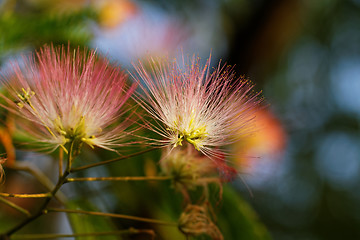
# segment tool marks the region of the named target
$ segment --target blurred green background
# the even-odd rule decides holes
[[[181,51],[185,54],[199,54],[204,62],[211,52],[213,66],[220,60],[234,66],[238,75],[246,75],[256,84],[256,90],[263,90],[266,108],[260,111],[260,129],[257,136],[233,146],[236,153],[233,160],[241,172],[241,178],[226,186],[223,200],[216,212],[219,219],[219,226],[226,239],[270,239],[267,230],[273,239],[360,239],[360,193],[360,137],[359,133],[360,105],[360,0],[354,0],[188,0],[166,1],[145,0],[141,1],[121,0],[86,1],[4,0],[0,2],[0,62],[2,70],[9,69],[9,60],[18,58],[21,54],[38,48],[45,43],[83,45],[93,48],[110,58],[112,62],[132,71],[131,62],[149,55],[161,55],[179,56]],[[95,208],[107,211],[172,220],[176,220],[181,211],[181,196],[169,187],[169,183],[115,183],[82,183],[67,187],[64,191],[72,196],[72,207],[79,205],[83,208]],[[149,159],[161,156],[157,152],[83,173],[87,176],[124,175],[143,175],[158,169],[158,165]],[[94,229],[94,225],[102,229],[129,226],[149,228],[149,226],[126,221],[100,222],[96,219],[96,224],[75,225],[82,220],[75,217],[71,220],[79,232]],[[18,148],[17,159],[31,161],[48,173],[55,166],[53,162]],[[7,171],[6,191],[16,191],[21,184],[26,186],[28,176],[20,176]],[[177,229],[156,228],[160,239],[183,239]],[[108,153],[98,150],[84,152],[86,159],[106,159],[111,157]],[[1,217],[0,229],[17,221],[19,216],[12,217],[4,210]],[[70,231],[69,225],[60,215],[54,231]],[[149,239],[148,236],[137,235],[130,239]],[[49,232],[50,228],[44,229],[38,224],[39,231]],[[8,186],[13,179],[17,179],[15,186]]]

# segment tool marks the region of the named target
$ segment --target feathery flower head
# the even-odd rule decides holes
[[[95,51],[77,50],[71,51],[69,47],[56,48],[44,46],[40,51],[28,58],[24,58],[25,68],[20,68],[19,63],[12,63],[13,74],[9,80],[3,82],[11,97],[2,96],[8,104],[7,109],[30,121],[31,126],[23,125],[27,132],[40,142],[48,143],[53,150],[60,146],[64,148],[65,143],[72,141],[81,146],[84,142],[91,147],[96,146],[109,150],[118,145],[120,140],[123,136],[124,125],[113,126],[116,119],[121,113],[120,109],[136,88],[135,84],[127,89],[125,74],[118,68],[110,67],[108,60],[97,58]]]
[[[148,70],[140,61],[136,68],[138,75],[138,82],[143,82],[142,87],[145,97],[139,99],[139,103],[160,125],[147,123],[149,128],[165,138],[154,143],[162,145],[182,146],[186,142],[192,144],[194,148],[212,159],[217,163],[220,170],[224,170],[226,175],[232,172],[223,161],[224,155],[221,149],[223,146],[234,142],[237,138],[240,130],[245,134],[252,121],[254,110],[261,100],[258,93],[252,92],[253,85],[249,80],[242,77],[236,78],[232,67],[219,65],[210,74],[210,57],[203,68],[199,65],[200,59],[194,56],[188,64],[183,61],[182,68],[176,60],[161,62],[151,59],[149,63],[152,69]]]

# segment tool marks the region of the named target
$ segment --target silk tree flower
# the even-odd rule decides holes
[[[223,147],[236,141],[239,137],[239,130],[244,134],[249,133],[254,118],[253,113],[261,101],[258,93],[254,93],[252,83],[243,77],[236,78],[232,67],[219,65],[210,74],[210,57],[204,67],[200,67],[200,59],[194,56],[187,64],[184,59],[181,65],[175,60],[158,61],[151,59],[145,66],[141,61],[135,66],[137,73],[136,78],[144,92],[143,96],[138,96],[139,103],[155,121],[155,125],[149,121],[145,125],[150,129],[160,135],[162,139],[151,139],[153,144],[164,145],[170,145],[174,148],[178,146],[182,146],[185,142],[192,145],[196,149],[214,161],[225,176],[233,174],[235,169],[229,168],[224,160],[224,152]]]
[[[66,151],[64,145],[72,140],[80,147],[84,142],[91,147],[97,146],[108,150],[112,150],[119,145],[124,135],[123,130],[127,127],[123,124],[116,125],[119,116],[124,113],[121,108],[137,87],[134,83],[131,87],[126,87],[126,75],[118,68],[110,66],[108,61],[97,57],[95,51],[91,51],[78,49],[73,51],[66,47],[59,48],[44,46],[40,51],[30,57],[24,57],[22,64],[26,67],[21,68],[19,62],[12,63],[12,69],[13,73],[2,80],[9,95],[8,97],[1,95],[8,105],[4,107],[27,120],[21,124],[31,137],[39,142],[47,143],[47,149],[54,150],[60,146]]]

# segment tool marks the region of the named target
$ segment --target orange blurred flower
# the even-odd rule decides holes
[[[16,157],[15,152],[15,148],[13,144],[12,137],[13,133],[15,130],[15,126],[14,122],[13,117],[9,116],[6,117],[6,122],[5,126],[0,127],[0,144],[4,147],[6,155],[5,154],[5,159],[0,159],[0,167],[2,163],[3,165],[5,161],[6,159],[6,164],[10,165],[14,164]]]
[[[247,171],[251,171],[252,166],[256,165],[257,162],[255,158],[259,158],[260,162],[264,158],[273,160],[280,159],[284,151],[286,144],[286,133],[278,119],[267,109],[261,109],[256,112],[256,118],[254,122],[254,132],[241,138],[243,139],[235,144],[235,161],[239,168]]]
[[[103,26],[109,28],[115,27],[116,26],[122,23],[136,13],[137,13],[138,9],[137,5],[133,2],[129,0],[101,0],[103,1],[98,1],[96,4],[98,5],[99,11],[99,23]]]
[[[6,154],[7,164],[13,164],[15,160],[15,149],[12,142],[12,138],[10,133],[9,133],[8,129],[4,128],[0,128],[0,141],[4,148],[5,148]],[[0,164],[3,164],[2,160],[0,158]]]
[[[84,0],[25,0],[28,5],[47,10],[47,11],[59,13],[74,12],[79,11],[83,9],[90,8],[95,11],[98,15],[98,19],[100,26],[112,28],[121,23],[137,12],[137,5],[133,1],[129,0],[90,0],[92,1]]]

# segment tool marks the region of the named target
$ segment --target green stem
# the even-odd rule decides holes
[[[76,172],[90,168],[99,166],[107,164],[118,161],[123,160],[136,156],[152,151],[158,148],[152,148],[150,149],[149,149],[132,154],[125,156],[112,159],[91,164],[76,168],[72,168],[71,171],[71,173]]]
[[[63,150],[61,147],[59,150],[59,164],[58,162],[59,166],[59,170],[58,168],[59,172],[59,177],[61,177],[63,173]]]
[[[115,218],[125,219],[130,220],[145,222],[163,225],[174,226],[178,227],[178,224],[173,222],[169,222],[160,220],[145,218],[121,214],[107,213],[100,212],[86,211],[80,210],[66,209],[54,208],[51,208],[47,209],[47,212],[61,212],[79,214],[93,215],[100,216]]]
[[[0,202],[2,202],[7,205],[15,209],[29,217],[31,216],[30,212],[27,210],[19,206],[14,203],[9,201],[2,197],[0,197]]]
[[[167,180],[171,180],[174,178],[171,176],[148,176],[150,177],[142,176],[138,176],[130,177],[132,176],[128,176],[124,177],[95,177],[75,178],[67,178],[66,182],[73,182],[92,181],[158,181]]]
[[[141,229],[129,228],[131,229],[116,231],[101,232],[85,233],[64,234],[26,234],[16,235],[12,236],[12,239],[50,239],[65,238],[76,237],[97,236],[106,236],[113,235],[132,234],[136,234],[145,233],[153,236],[156,234],[152,231],[154,230],[146,229]]]

